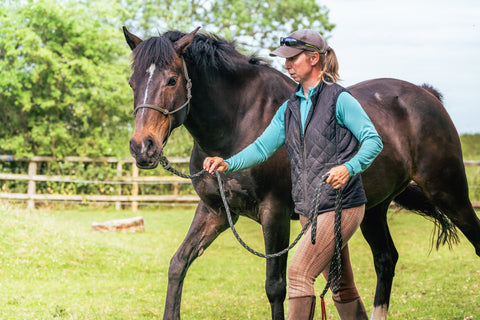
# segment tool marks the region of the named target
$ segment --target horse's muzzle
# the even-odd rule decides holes
[[[137,161],[136,164],[139,169],[154,169],[158,166],[158,162],[156,163],[150,163],[144,164],[146,163],[141,163]]]
[[[130,152],[132,156],[136,159],[136,164],[138,168],[143,169],[153,169],[157,167],[159,163],[162,153],[162,148],[159,148],[151,137],[147,137],[139,144],[131,138],[130,143]]]

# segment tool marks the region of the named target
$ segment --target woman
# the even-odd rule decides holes
[[[208,171],[231,172],[246,169],[264,161],[285,144],[291,165],[293,200],[302,225],[308,221],[312,199],[324,176],[328,176],[325,181],[318,208],[316,240],[312,245],[310,227],[300,242],[288,269],[288,289],[289,305],[288,320],[313,319],[315,304],[314,282],[320,273],[327,277],[334,250],[334,206],[337,188],[342,190],[342,264],[341,289],[332,296],[341,319],[369,319],[355,286],[349,258],[347,242],[359,226],[364,216],[366,199],[359,174],[368,168],[383,147],[381,140],[370,120],[358,102],[342,87],[336,83],[339,78],[337,57],[319,33],[309,29],[302,29],[280,40],[281,46],[270,55],[286,58],[285,67],[291,76],[299,85],[289,99],[281,106],[264,132],[256,141],[237,154],[226,160],[219,157],[206,157],[203,166]]]

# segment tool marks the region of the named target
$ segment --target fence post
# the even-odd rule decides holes
[[[172,192],[172,194],[176,196],[180,195],[179,194],[180,188],[180,184],[178,183],[172,183],[172,188],[171,186]]]
[[[35,207],[35,201],[33,198],[36,192],[36,183],[34,179],[35,174],[36,176],[37,170],[37,163],[34,161],[30,161],[28,167],[29,182],[28,183],[28,189],[27,191],[29,198],[27,202],[27,209],[34,209]]]
[[[139,175],[139,170],[135,163],[133,163],[132,166],[132,177],[134,181]],[[138,196],[139,190],[138,183],[134,182],[133,181],[132,188],[132,196]],[[138,201],[132,201],[131,205],[132,211],[137,211],[138,209]]]
[[[119,162],[117,162],[117,172],[116,176],[121,180],[120,178],[122,177],[122,164],[119,160]],[[118,200],[115,204],[116,211],[117,210],[121,210],[121,202],[119,201]],[[118,195],[121,196],[122,194],[122,186],[120,183],[118,186]]]

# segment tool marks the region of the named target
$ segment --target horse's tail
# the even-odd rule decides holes
[[[426,90],[435,96],[439,101],[443,103],[443,94],[440,92],[435,88],[431,85],[426,83],[423,83],[420,87]]]
[[[434,222],[435,226],[432,233],[432,248],[435,244],[437,250],[442,245],[448,244],[449,248],[450,248],[459,241],[457,229],[450,219],[436,207],[431,202],[426,196],[418,184],[411,182],[404,191],[397,196],[394,200],[397,204],[404,208],[412,211]]]

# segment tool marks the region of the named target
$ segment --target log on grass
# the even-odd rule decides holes
[[[123,219],[112,220],[104,222],[92,222],[92,231],[100,231],[105,232],[110,231],[133,232],[140,232],[144,231],[144,219],[140,216],[138,217]]]

